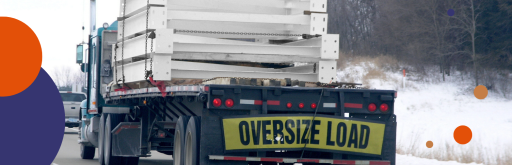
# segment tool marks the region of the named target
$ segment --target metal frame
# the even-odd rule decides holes
[[[190,78],[205,79],[217,77],[285,78],[297,79],[304,81],[328,83],[334,81],[336,76],[336,61],[339,53],[338,42],[339,34],[327,34],[327,24],[328,16],[326,12],[327,0],[292,1],[284,0],[266,0],[256,1],[242,0],[238,1],[222,0],[211,1],[205,0],[152,0],[147,4],[130,0],[124,4],[121,0],[121,7],[126,4],[126,14],[120,13],[119,25],[118,41],[125,40],[124,51],[124,59],[112,60],[113,64],[117,62],[117,69],[124,63],[125,83],[144,81],[144,69],[151,70],[155,80],[168,81],[174,78]],[[289,68],[285,70],[230,66],[189,62],[184,65],[180,65],[171,59],[190,60],[225,61],[232,61],[262,63],[289,63],[302,62],[317,63],[317,68],[308,71],[303,68]],[[153,58],[153,68],[149,68],[141,61],[146,58],[145,49],[154,51],[150,53],[149,58]],[[285,44],[269,44],[268,40],[286,40],[295,41]],[[148,32],[153,32],[157,35],[154,40],[144,38]],[[298,34],[318,35],[314,38],[300,39]],[[238,41],[233,38],[258,40],[258,42]],[[149,5],[148,20],[146,20],[146,12]],[[153,42],[145,48],[145,42]],[[146,21],[149,22],[146,30]],[[119,71],[117,77],[121,77]]]

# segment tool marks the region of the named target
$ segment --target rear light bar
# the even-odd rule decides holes
[[[267,157],[253,157],[231,156],[227,156],[209,155],[209,159],[212,160],[238,161],[249,161],[264,162],[287,163],[323,163],[327,164],[346,165],[390,165],[390,161],[384,160],[345,160],[325,159],[305,158],[299,159],[301,158],[289,158]]]

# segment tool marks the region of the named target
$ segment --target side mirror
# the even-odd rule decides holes
[[[76,63],[81,64],[83,63],[83,45],[77,45],[76,58]]]

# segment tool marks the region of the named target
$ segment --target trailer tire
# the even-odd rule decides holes
[[[186,128],[190,118],[190,116],[180,116],[178,120],[177,121],[174,134],[174,144],[173,159],[174,165],[184,165],[184,153],[184,147],[183,147],[185,143],[185,134]]]
[[[116,165],[121,164],[122,160],[122,157],[114,156],[112,154],[112,141],[111,132],[120,122],[124,120],[124,115],[116,114],[109,114],[106,120],[105,124],[104,149],[104,161],[105,165]]]
[[[199,151],[200,141],[200,131],[201,125],[199,116],[193,116],[195,117],[191,117],[188,123],[186,130],[185,140],[185,144],[184,149],[185,147],[185,153],[184,158],[185,165],[199,165],[200,161]]]
[[[95,155],[95,147],[90,146],[86,146],[83,144],[80,145],[81,153],[81,158],[84,159],[93,159]]]
[[[102,114],[100,118],[99,125],[98,145],[98,160],[100,165],[105,165],[104,156],[104,146],[105,126],[105,122],[106,114]]]

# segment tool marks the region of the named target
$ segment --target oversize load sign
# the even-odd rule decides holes
[[[324,117],[316,117],[314,121],[312,116],[288,116],[284,117],[280,116],[278,117],[259,117],[237,118],[227,118],[223,119],[225,150],[266,149],[284,149],[303,148],[307,142],[307,148],[354,152],[378,155],[381,155],[385,124],[357,121],[344,119]],[[311,131],[308,138],[307,131]]]

